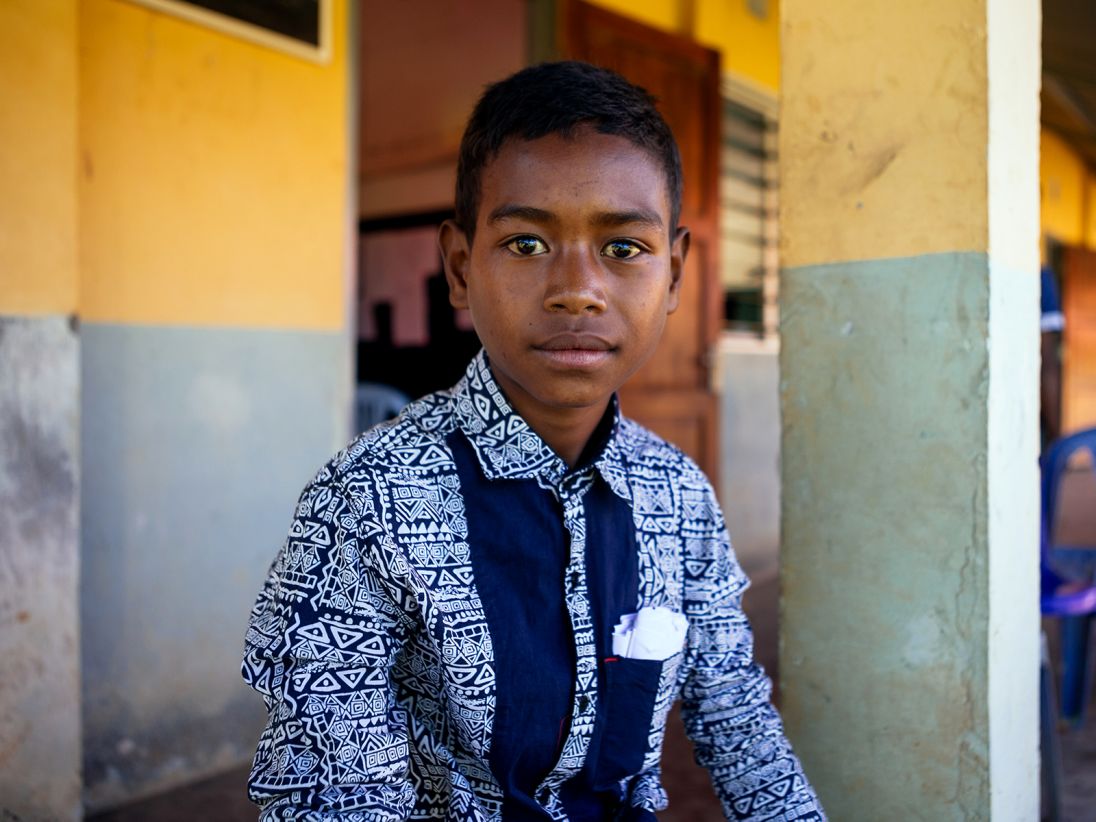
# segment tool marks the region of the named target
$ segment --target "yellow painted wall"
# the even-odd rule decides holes
[[[989,186],[986,146],[988,108],[985,60],[956,60],[955,54],[974,54],[985,35],[985,3],[930,0],[913,4],[866,3],[847,0],[834,3],[796,2],[782,18],[784,87],[811,90],[782,98],[779,153],[781,160],[781,264],[791,266],[959,251],[986,251],[989,239],[986,209],[971,214],[972,191],[984,198]],[[864,82],[866,67],[870,67],[871,83]]]
[[[330,64],[318,65],[120,0],[79,0],[79,84],[80,310],[87,320],[125,323],[333,329],[344,326],[348,145],[346,0],[334,0],[334,54]]]
[[[589,0],[592,5],[596,5],[656,28],[677,33],[687,33],[689,25],[688,16],[684,13],[682,0]]]
[[[75,0],[6,0],[0,3],[0,276],[0,314],[17,315],[67,314],[75,310],[77,300],[77,202],[76,198],[77,46],[77,17]]]
[[[1055,133],[1042,128],[1040,142],[1041,224],[1042,232],[1065,244],[1076,245],[1082,242],[1085,235],[1086,168],[1083,161],[1067,142]]]
[[[692,37],[704,45],[720,51],[723,71],[757,84],[775,93],[780,85],[780,0],[769,0],[766,19],[760,19],[750,11],[748,0],[589,0],[594,4],[662,30]]]
[[[761,19],[750,11],[747,0],[699,0],[695,3],[696,17],[693,31],[698,41],[721,52],[723,72],[750,80],[774,93],[780,88],[780,0],[769,0],[766,17]]]

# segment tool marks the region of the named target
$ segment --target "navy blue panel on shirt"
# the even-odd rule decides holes
[[[509,822],[550,819],[533,797],[535,789],[557,762],[572,710],[576,660],[571,626],[566,608],[563,576],[568,565],[570,540],[563,521],[562,507],[553,493],[532,480],[487,480],[465,435],[456,432],[448,437],[465,500],[472,565],[495,651],[496,705],[489,764],[504,793],[503,819]],[[588,586],[600,663],[598,667],[599,694],[605,694],[605,659],[611,652],[611,632],[623,614],[636,611],[638,592],[638,560],[632,511],[597,474],[583,497],[586,526]],[[600,822],[615,815],[619,798],[614,786],[609,792],[594,790],[595,762],[605,724],[605,702],[599,699],[596,727],[586,768],[562,788],[561,798],[571,822]],[[635,751],[640,761],[645,750]]]
[[[638,560],[632,511],[626,502],[614,494],[607,484],[598,477],[592,484],[585,499],[588,579],[598,655],[598,682],[599,702],[595,730],[585,770],[563,788],[562,795],[571,822],[583,822],[606,819],[606,801],[617,802],[616,792],[607,795],[602,791],[609,787],[601,777],[612,765],[606,761],[606,755],[613,756],[620,748],[613,742],[621,739],[621,713],[626,721],[626,731],[639,731],[628,735],[630,741],[641,740],[630,752],[630,762],[635,765],[626,776],[639,770],[646,750],[646,739],[654,704],[653,698],[640,700],[639,711],[632,693],[622,694],[608,683],[607,668],[621,665],[621,661],[605,662],[612,654],[612,634],[622,615],[636,612],[638,604]],[[656,682],[661,666],[654,662]],[[642,664],[646,660],[627,660],[625,664],[636,662]],[[610,715],[618,721],[610,724]]]
[[[555,764],[570,711],[575,652],[561,586],[568,557],[567,543],[558,502],[531,480],[488,480],[483,476],[473,450],[461,432],[449,437],[466,506],[471,554],[477,586],[489,627],[496,664],[497,702],[489,764],[505,795],[502,817],[507,820],[550,819],[531,796]]]

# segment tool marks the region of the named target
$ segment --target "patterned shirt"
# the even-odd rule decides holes
[[[574,472],[511,410],[481,351],[456,387],[415,401],[396,420],[367,431],[323,468],[302,493],[288,537],[253,608],[243,667],[244,678],[266,701],[270,717],[259,743],[249,784],[251,797],[263,806],[262,819],[445,820],[464,821],[500,819],[505,796],[491,766],[494,720],[499,713],[495,643],[469,540],[469,519],[451,436],[458,431],[468,443],[487,481],[530,480],[555,497],[568,538],[563,597],[574,645],[570,709],[555,765],[534,792],[550,819],[567,820],[566,788],[614,743],[595,729],[614,717],[614,693],[648,686],[650,711],[638,737],[642,751],[625,773],[611,774],[622,802],[641,813],[666,806],[659,769],[666,714],[677,697],[698,761],[709,769],[728,819],[820,820],[825,818],[769,702],[770,682],[752,659],[752,637],[740,605],[746,580],[735,560],[714,492],[700,470],[681,452],[629,420],[617,419],[598,457]],[[689,625],[685,648],[663,661],[600,658],[587,565],[587,502],[596,480],[626,505],[634,527],[638,587],[634,608],[662,606],[686,615]]]

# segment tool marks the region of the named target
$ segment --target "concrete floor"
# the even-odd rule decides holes
[[[255,822],[258,813],[245,796],[246,768],[239,768],[222,776],[195,784],[91,818],[97,822],[181,822],[198,819],[208,822]],[[724,818],[714,797],[707,773],[694,764],[679,719],[674,715],[668,732],[664,772],[671,803],[668,810],[659,815],[660,822],[721,822]],[[1083,730],[1062,733],[1063,779],[1062,822],[1093,822],[1096,818],[1096,715],[1090,715]],[[778,579],[771,577],[755,581],[746,598],[745,606],[754,627],[758,661],[776,678]],[[1048,634],[1054,627],[1048,623]]]

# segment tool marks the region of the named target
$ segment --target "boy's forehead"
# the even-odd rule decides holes
[[[507,138],[496,153],[485,163],[481,176],[479,221],[483,221],[499,203],[563,200],[573,203],[590,203],[617,204],[657,211],[661,221],[667,226],[670,221],[669,185],[661,163],[650,151],[621,136],[601,133],[590,127],[581,127],[570,134],[551,134],[530,140],[519,137]]]
[[[623,161],[629,163],[647,163],[660,168],[659,158],[651,151],[621,135],[599,132],[591,125],[581,125],[567,132],[550,134],[530,139],[515,134],[506,138],[495,153],[484,163],[484,171],[488,170],[501,159],[512,156],[521,157],[524,162],[537,162],[544,165],[570,165],[580,158],[585,162],[596,165],[611,165]]]

